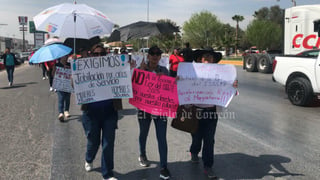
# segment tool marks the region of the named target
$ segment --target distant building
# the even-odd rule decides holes
[[[22,39],[7,37],[0,36],[0,52],[2,53],[4,52],[6,47],[10,47],[12,52],[19,52],[23,51],[23,41]],[[26,51],[30,51],[32,49],[32,45],[29,44],[28,40],[25,40],[25,49]]]

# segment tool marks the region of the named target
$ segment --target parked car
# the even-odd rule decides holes
[[[273,64],[274,72],[272,77],[274,81],[279,83],[285,87],[285,92],[287,93],[288,97],[292,104],[300,106],[307,106],[311,104],[315,98],[320,99],[320,62],[319,51],[314,51],[310,50],[311,55],[306,52],[303,52],[299,55],[276,56]],[[317,53],[317,57],[313,55]],[[308,55],[303,56],[304,53]]]
[[[142,53],[148,53],[149,48],[140,48],[139,52]]]
[[[5,68],[5,67],[3,63],[3,59],[0,59],[0,70],[6,69]]]
[[[25,62],[23,61],[28,61],[28,59],[31,54],[31,52],[20,52],[15,54],[18,62],[23,63]]]

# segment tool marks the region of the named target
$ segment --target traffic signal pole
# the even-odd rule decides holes
[[[25,52],[25,32],[24,25],[22,25],[23,37],[23,45],[22,52]]]

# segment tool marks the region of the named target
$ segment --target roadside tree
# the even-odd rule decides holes
[[[239,42],[238,36],[239,26],[239,22],[243,21],[244,19],[244,17],[240,15],[234,15],[232,18],[232,20],[236,21],[236,27],[235,42],[235,53],[237,56],[237,49]]]
[[[215,46],[216,46],[216,44],[219,40],[224,34],[224,29],[223,25],[218,19],[215,15],[208,11],[201,11],[203,12],[193,14],[189,20],[184,23],[183,28],[183,37],[184,41],[189,42],[194,47]]]
[[[252,45],[256,45],[260,50],[271,49],[281,49],[282,33],[282,29],[281,25],[275,23],[267,20],[253,20],[248,26],[247,25],[246,36],[248,40]]]

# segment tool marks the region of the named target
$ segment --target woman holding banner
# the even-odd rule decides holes
[[[150,165],[150,163],[147,158],[146,153],[146,142],[152,118],[154,120],[158,144],[158,148],[160,156],[160,164],[161,168],[160,173],[160,179],[169,179],[171,175],[167,167],[167,150],[168,152],[166,136],[167,126],[167,116],[156,116],[141,110],[138,110],[138,120],[140,129],[139,138],[139,148],[140,152],[139,161],[141,166],[146,167]],[[169,75],[168,70],[164,67],[158,65],[159,61],[160,61],[162,52],[158,46],[152,46],[148,51],[148,56],[147,54],[148,63],[142,62],[139,68],[143,70],[156,73],[159,75]]]
[[[70,116],[69,112],[70,102],[71,92],[66,92],[59,90],[57,90],[58,100],[58,112],[59,110],[58,120],[60,120],[60,122],[64,122],[65,118],[71,117]],[[68,55],[67,55],[58,59],[58,61],[53,68],[52,72],[53,76],[54,77],[57,67],[70,69],[70,63],[67,62],[68,58]]]
[[[219,178],[215,174],[212,168],[214,161],[214,139],[218,120],[218,116],[216,112],[217,107],[215,105],[201,104],[195,104],[196,110],[196,116],[199,121],[198,129],[196,133],[191,134],[192,136],[192,142],[190,147],[191,159],[192,163],[198,163],[199,159],[198,155],[201,150],[201,145],[202,147],[202,159],[204,167],[204,173],[210,178],[215,179]],[[194,51],[194,56],[198,63],[218,63],[222,57],[221,53],[213,52],[215,51],[211,48],[207,49],[199,50]],[[235,88],[238,86],[236,80],[233,85]],[[203,142],[203,147],[202,144]]]
[[[111,179],[115,180],[113,171],[114,165],[114,151],[115,131],[117,127],[118,115],[117,110],[115,107],[112,99],[108,99],[110,100],[105,100],[81,105],[81,110],[83,111],[82,122],[87,140],[87,147],[85,159],[85,170],[89,172],[93,169],[93,162],[95,158],[99,148],[101,139],[102,145],[101,168],[101,172],[104,179]],[[94,45],[91,51],[91,56],[105,56],[106,52],[105,48],[101,45]]]

